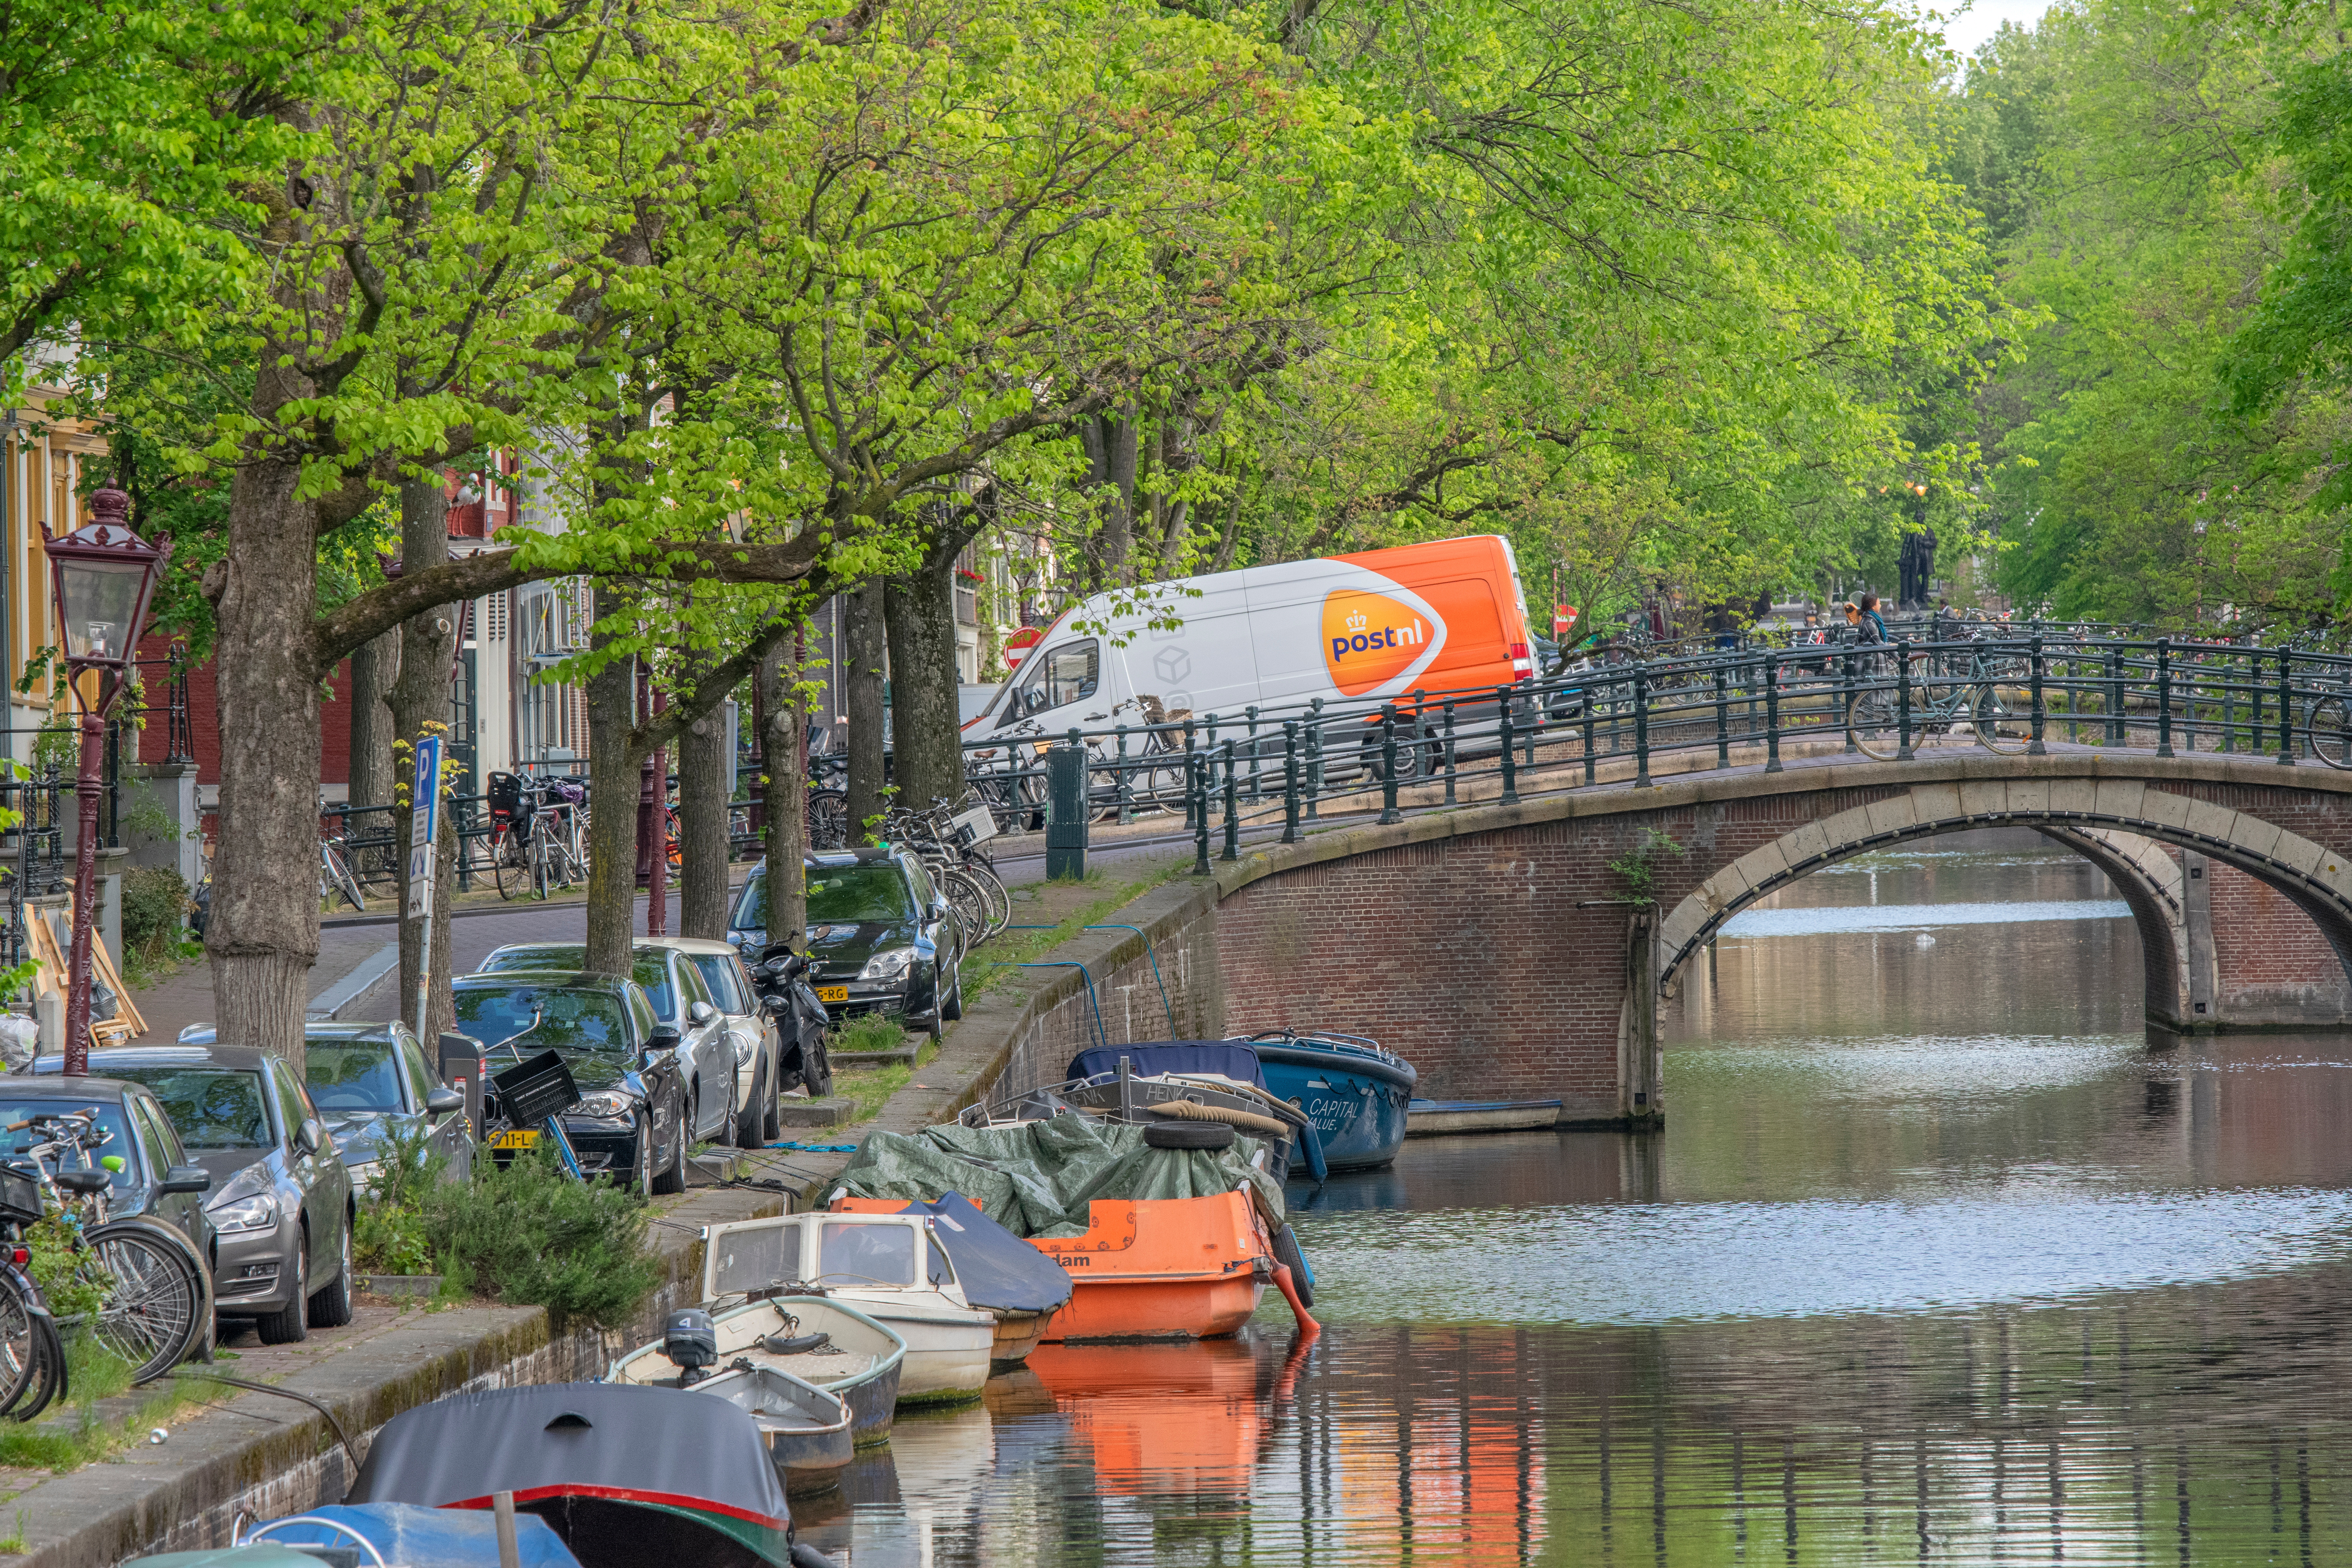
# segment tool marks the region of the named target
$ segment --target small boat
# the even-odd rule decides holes
[[[964,1300],[995,1318],[992,1373],[1018,1365],[1042,1340],[1054,1318],[1072,1299],[1072,1286],[1065,1273],[961,1194],[950,1191],[935,1201],[840,1197],[830,1205],[832,1213],[892,1214],[928,1216],[929,1244],[945,1252]],[[879,1302],[866,1309],[881,1316]]]
[[[839,1485],[842,1470],[853,1461],[855,1445],[854,1420],[846,1404],[839,1395],[770,1367],[747,1366],[719,1373],[690,1385],[693,1392],[721,1398],[751,1415],[788,1493],[817,1492]]]
[[[1562,1105],[1561,1100],[1486,1101],[1412,1100],[1409,1105],[1405,1136],[1413,1138],[1459,1133],[1517,1131],[1547,1128],[1558,1123]]]
[[[1264,1168],[1278,1182],[1287,1179],[1294,1165],[1320,1181],[1326,1169],[1312,1119],[1269,1090],[1256,1052],[1247,1041],[1234,1040],[1147,1042],[1083,1050],[1069,1063],[1065,1082],[1030,1090],[992,1105],[969,1107],[958,1119],[969,1127],[1019,1125],[1074,1110],[1118,1123],[1141,1125],[1177,1121],[1222,1121],[1260,1144]]]
[[[633,1568],[654,1563],[694,1563],[697,1568],[787,1568],[793,1560],[793,1529],[786,1497],[751,1416],[724,1401],[685,1391],[596,1384],[559,1384],[507,1388],[451,1395],[396,1415],[380,1429],[345,1500],[350,1504],[410,1503],[437,1509],[492,1510],[500,1494],[511,1495],[513,1508],[544,1521],[583,1568]]]
[[[1269,1234],[1246,1192],[1176,1199],[1094,1199],[1087,1233],[1068,1237],[1032,1237],[1028,1243],[1065,1269],[1074,1288],[1073,1300],[1045,1331],[1046,1343],[1106,1340],[1213,1338],[1234,1332],[1253,1315],[1277,1265]]]
[[[998,1320],[966,1298],[953,1257],[939,1243],[929,1214],[846,1213],[773,1217],[709,1227],[703,1299],[709,1303],[787,1289],[797,1302],[815,1294],[844,1302],[897,1332],[907,1347],[897,1398],[904,1404],[976,1398],[992,1361]]]
[[[1370,1170],[1392,1162],[1407,1132],[1408,1106],[1418,1081],[1418,1072],[1403,1058],[1364,1037],[1318,1032],[1300,1034],[1286,1030],[1258,1035],[1252,1041],[1270,1093],[1300,1108],[1315,1125],[1326,1164],[1330,1171]]]
[[[739,1362],[780,1372],[839,1396],[851,1412],[854,1446],[862,1447],[887,1441],[893,1421],[907,1345],[898,1332],[847,1305],[821,1295],[780,1294],[711,1312],[717,1365],[731,1371]],[[610,1364],[604,1378],[609,1384],[676,1388],[680,1369],[666,1354],[666,1341],[655,1341],[623,1354]]]
[[[128,1568],[315,1568],[337,1548],[364,1563],[382,1562],[407,1568],[499,1568],[499,1525],[491,1513],[397,1503],[326,1506],[236,1531],[229,1548],[133,1559]],[[545,1521],[527,1512],[514,1518],[517,1568],[580,1568],[579,1561]]]

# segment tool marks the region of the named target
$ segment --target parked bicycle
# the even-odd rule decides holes
[[[1910,721],[1911,742],[1915,748],[1932,744],[1936,737],[1965,731],[1988,750],[2006,755],[2023,752],[2032,737],[2018,660],[1975,645],[1969,651],[1968,674],[1957,679],[1939,676],[1927,663],[1928,652],[1915,649],[1910,660],[1927,672],[1913,687]],[[1846,722],[1858,749],[1876,760],[1894,760],[1902,747],[1900,698],[1882,676],[1869,689],[1853,694],[1846,707]],[[1890,653],[1870,655],[1872,662],[1894,663]]]
[[[366,905],[364,893],[352,869],[344,836],[340,832],[329,832],[322,826],[320,846],[319,895],[322,904],[330,904],[338,899],[348,901],[353,910],[364,911]],[[323,796],[320,801],[321,818],[327,814]]]

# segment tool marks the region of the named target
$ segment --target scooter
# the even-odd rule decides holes
[[[777,1027],[781,1043],[784,1088],[803,1084],[813,1098],[829,1097],[833,1084],[826,1041],[831,1020],[825,1007],[805,978],[810,963],[804,955],[794,952],[789,943],[769,943],[751,971],[760,989],[761,1005]]]

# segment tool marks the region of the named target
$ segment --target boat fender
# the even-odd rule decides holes
[[[1314,1276],[1305,1258],[1292,1226],[1286,1223],[1274,1229],[1271,1236],[1270,1249],[1276,1263],[1290,1270],[1297,1289],[1298,1300],[1310,1308],[1314,1300]]]
[[[1302,1329],[1309,1334],[1319,1334],[1320,1325],[1308,1312],[1304,1302],[1300,1299],[1291,1270],[1286,1266],[1277,1265],[1274,1272],[1275,1282],[1290,1305]]]
[[[791,1337],[766,1336],[757,1342],[758,1347],[768,1353],[777,1355],[793,1355],[818,1350],[829,1343],[830,1332],[819,1331],[808,1334]]]
[[[1139,1108],[1150,1115],[1192,1121],[1222,1122],[1255,1132],[1287,1139],[1293,1131],[1289,1125],[1275,1118],[1225,1107],[1205,1105],[1193,1100],[1178,1100],[1148,1105]]]
[[[1319,1131],[1316,1123],[1310,1120],[1305,1123],[1302,1131],[1307,1171],[1311,1179],[1319,1184],[1328,1178],[1328,1170],[1327,1160],[1320,1142]]]

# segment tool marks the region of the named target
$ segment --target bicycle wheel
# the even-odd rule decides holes
[[[1846,724],[1860,752],[1875,760],[1888,761],[1896,759],[1900,745],[1900,731],[1896,715],[1880,695],[1874,693],[1852,699],[1847,705]]]
[[[538,900],[545,900],[549,896],[553,875],[553,862],[559,853],[548,832],[543,831],[533,835],[529,850],[529,868],[531,897]]]
[[[807,843],[812,850],[837,850],[846,847],[848,827],[846,798],[842,791],[811,791],[807,797]]]
[[[9,1419],[27,1423],[40,1415],[52,1402],[64,1398],[68,1391],[68,1375],[63,1343],[53,1317],[44,1314],[33,1318],[31,1380],[16,1403],[5,1411]]]
[[[6,1265],[10,1278],[0,1283],[0,1415],[12,1411],[31,1388],[39,1369],[40,1343],[39,1325],[47,1320],[31,1308],[40,1299],[29,1282],[14,1265]]]
[[[90,1329],[100,1344],[131,1365],[133,1384],[152,1381],[185,1359],[203,1333],[207,1306],[201,1262],[179,1234],[154,1222],[134,1217],[110,1221],[85,1232],[89,1248],[82,1254],[84,1269],[102,1270],[103,1300]]]
[[[2032,738],[2031,715],[2005,703],[1994,684],[1985,683],[1977,686],[1971,711],[1971,721],[1978,742],[1989,750],[2002,754],[2022,753]]]
[[[330,898],[338,897],[349,902],[354,910],[363,911],[366,907],[364,895],[358,884],[340,847],[329,842],[322,849],[323,873],[328,883]]]
[[[530,891],[530,884],[528,847],[529,841],[510,826],[503,826],[493,830],[491,840],[491,872],[493,880],[502,900],[510,900]]]
[[[988,923],[983,936],[975,940],[985,940],[1002,933],[1010,924],[1011,902],[1009,892],[992,868],[983,863],[967,860],[959,868],[962,874],[978,886],[986,898],[988,905]]]
[[[2304,729],[2310,750],[2326,764],[2338,770],[2352,767],[2352,705],[2342,695],[2329,695],[2315,700],[2306,710]]]
[[[936,879],[940,890],[957,912],[962,937],[958,955],[986,937],[990,930],[989,900],[979,884],[961,869],[950,868],[939,872]]]

